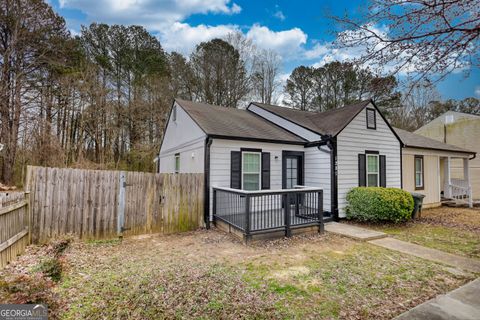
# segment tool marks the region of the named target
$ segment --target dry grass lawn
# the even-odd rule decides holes
[[[62,254],[55,254],[62,268],[61,278],[56,282],[46,277],[52,270],[44,266],[46,258],[52,256],[52,247],[31,247],[26,255],[0,273],[0,300],[7,302],[48,302],[53,318],[74,319],[82,318],[97,319],[290,319],[298,318],[333,319],[389,319],[437,295],[451,290],[467,282],[473,277],[453,275],[440,265],[359,242],[327,234],[257,243],[247,248],[229,235],[213,230],[200,230],[195,232],[168,236],[152,236],[120,241],[73,242]]]
[[[381,225],[367,224],[368,227],[383,231],[398,239],[456,254],[472,258],[480,259],[480,209],[438,207],[424,210],[420,219],[403,224],[389,224]]]

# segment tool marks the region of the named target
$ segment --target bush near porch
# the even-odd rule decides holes
[[[380,222],[392,222],[397,223],[409,220],[411,217],[414,205],[413,198],[411,194],[401,189],[395,188],[369,187],[359,187],[351,189],[347,195],[347,200],[348,204],[346,208],[347,218],[361,221]]]

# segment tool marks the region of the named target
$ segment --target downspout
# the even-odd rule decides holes
[[[401,142],[400,145],[400,184],[402,190],[403,188],[403,142]]]
[[[327,144],[331,151],[331,158],[330,156],[331,164],[331,192],[331,208],[333,217],[335,221],[339,221],[338,212],[338,183],[337,178],[338,180],[337,164],[336,166],[337,158],[337,153],[336,138],[331,136]]]
[[[330,179],[331,183],[331,200],[330,198],[331,206],[331,214],[335,221],[338,221],[338,207],[337,184],[338,186],[337,178],[336,155],[337,157],[336,148],[336,141],[335,137],[329,136],[323,136],[321,141],[317,146],[318,150],[324,152],[328,152],[322,148],[321,150],[321,146],[326,145],[329,149],[328,153],[330,154],[330,161],[331,171],[330,169],[331,177]]]
[[[207,229],[210,229],[210,213],[209,211],[210,205],[209,206],[210,199],[210,147],[213,141],[208,135],[205,141],[204,160],[204,221]]]

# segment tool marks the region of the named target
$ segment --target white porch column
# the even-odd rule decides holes
[[[471,208],[473,207],[472,190],[470,180],[469,166],[469,162],[468,158],[463,158],[463,168],[464,172],[463,176],[465,181],[468,188],[468,195],[469,207]]]
[[[450,171],[451,163],[450,157],[446,157],[444,163],[444,194],[445,198],[451,198],[451,187],[450,189],[451,181],[451,175]]]
[[[463,158],[463,171],[464,169],[463,175],[464,179],[467,183],[467,185],[470,185],[469,168],[469,162],[468,158]]]

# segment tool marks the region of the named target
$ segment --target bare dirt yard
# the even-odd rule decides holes
[[[480,259],[480,208],[472,208],[474,209],[465,208],[437,207],[439,208],[425,209],[422,213],[421,218],[404,224],[386,224],[382,225],[374,224],[360,224],[362,225],[385,232],[396,238],[451,253],[473,258]]]
[[[83,318],[94,319],[281,319],[305,318],[326,319],[389,319],[437,295],[451,290],[471,280],[474,276],[450,274],[444,266],[370,245],[329,234],[298,237],[258,243],[246,247],[229,235],[213,230],[199,230],[195,232],[166,236],[157,235],[122,240],[83,242],[58,240],[47,246],[31,246],[25,255],[0,272],[0,301],[5,302],[43,302],[48,304],[52,318],[73,319]]]

